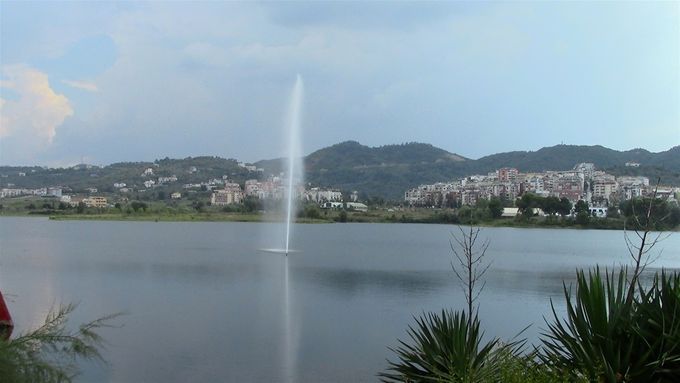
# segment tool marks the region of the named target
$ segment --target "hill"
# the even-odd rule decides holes
[[[427,144],[419,143],[410,143],[377,147],[368,147],[352,140],[316,151],[307,156],[305,162],[307,182],[326,187],[335,187],[345,191],[358,190],[366,196],[376,196],[395,199],[404,194],[404,186],[449,179],[455,175],[463,175],[456,169],[465,169],[461,165],[470,160],[461,156]]]
[[[485,174],[502,167],[514,167],[522,171],[566,170],[581,162],[593,162],[598,169],[603,169],[614,175],[643,175],[652,178],[661,177],[664,184],[680,185],[680,145],[656,154],[643,149],[618,151],[599,146],[558,145],[534,151],[516,151],[490,155],[475,160],[423,143],[409,143],[376,147],[369,147],[354,141],[347,141],[315,151],[305,158],[306,181],[312,185],[349,191],[358,190],[363,197],[378,197],[390,199],[401,199],[405,190],[426,183],[442,182],[474,174]],[[129,162],[112,164],[101,168],[83,165],[67,168],[15,167],[0,167],[0,187],[35,188],[50,186],[63,186],[77,192],[93,187],[105,192],[114,191],[113,183],[124,183],[135,190],[143,189],[145,180],[176,175],[177,181],[168,186],[168,190],[181,188],[181,184],[205,182],[213,178],[221,179],[225,175],[232,181],[243,183],[246,179],[261,177],[262,173],[249,171],[239,166],[235,159],[204,156],[179,159],[163,159],[152,162]],[[281,170],[281,159],[259,161],[256,165],[265,169],[265,174],[278,174]],[[154,175],[145,177],[141,174],[148,168],[152,168]],[[640,167],[626,167],[625,162],[639,162]]]
[[[496,154],[472,160],[428,144],[412,143],[371,148],[352,141],[348,141],[319,150],[306,157],[305,161],[307,181],[315,185],[338,188],[345,191],[356,190],[372,196],[394,199],[401,199],[404,191],[420,184],[446,181],[472,174],[485,174],[502,167],[514,167],[522,171],[566,170],[581,162],[593,162],[598,169],[603,169],[615,175],[645,175],[651,178],[661,177],[663,183],[680,185],[680,145],[658,154],[642,149],[635,149],[627,151],[618,151],[599,146],[560,145],[543,148],[537,151],[519,151]],[[624,167],[626,162],[637,162],[642,165],[638,168]],[[261,162],[265,168],[272,163]]]
[[[95,188],[103,192],[114,192],[114,183],[124,183],[135,190],[145,189],[144,182],[148,180],[155,180],[159,177],[165,177],[176,176],[178,180],[171,185],[171,189],[181,189],[182,184],[204,182],[214,178],[221,179],[225,175],[238,182],[242,182],[246,179],[251,177],[247,170],[239,166],[236,160],[207,156],[189,157],[182,159],[171,159],[167,158],[150,162],[128,162],[116,163],[103,167],[79,165],[68,168],[16,167],[0,167],[0,187],[35,188],[54,186],[60,186],[65,187],[75,192],[81,192],[89,188]],[[142,173],[148,168],[152,169],[153,175],[142,176]]]

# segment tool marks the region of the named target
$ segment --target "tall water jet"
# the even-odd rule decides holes
[[[303,84],[301,76],[298,74],[292,93],[290,106],[288,112],[288,125],[286,131],[288,138],[288,169],[287,173],[288,179],[287,185],[286,212],[285,251],[286,257],[290,251],[291,227],[296,206],[295,202],[297,185],[303,185],[303,172],[300,134],[303,92]]]

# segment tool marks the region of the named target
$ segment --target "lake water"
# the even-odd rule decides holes
[[[384,370],[398,338],[406,339],[406,329],[418,313],[445,308],[464,309],[464,296],[451,269],[450,234],[456,226],[393,224],[337,224],[297,225],[292,243],[300,252],[287,257],[261,251],[263,233],[275,231],[275,224],[251,223],[175,223],[51,221],[39,218],[0,218],[0,289],[7,298],[18,332],[38,326],[50,308],[61,303],[80,302],[72,323],[81,323],[109,313],[126,312],[117,322],[123,327],[103,330],[108,343],[105,355],[109,365],[85,364],[79,382],[289,382],[375,382],[377,373]],[[622,231],[484,228],[481,237],[491,240],[486,259],[492,262],[480,300],[482,324],[488,335],[510,338],[527,325],[532,325],[523,335],[534,343],[545,326],[542,318],[550,316],[550,299],[554,298],[558,312],[563,312],[562,283],[573,281],[575,269],[595,265],[610,266],[630,263]],[[680,235],[676,233],[658,245],[661,254],[654,267],[680,268]]]

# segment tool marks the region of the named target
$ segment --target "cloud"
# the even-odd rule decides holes
[[[68,116],[72,116],[74,112],[69,101],[64,95],[58,94],[50,87],[47,74],[23,65],[10,65],[2,67],[2,74],[4,78],[0,85],[4,89],[8,89],[17,95],[16,99],[0,99],[0,115],[2,116],[0,130],[0,137],[3,141],[12,140],[14,144],[26,145],[25,150],[35,150],[39,147],[44,147],[52,143],[58,128]],[[22,149],[14,147],[13,152]]]
[[[85,81],[73,80],[62,80],[62,84],[63,83],[71,87],[78,89],[92,92],[96,92],[99,90],[96,84],[89,82]]]
[[[2,64],[20,63],[48,74],[54,88],[67,94],[68,100],[52,91],[45,77],[43,85],[55,98],[62,97],[59,114],[46,128],[34,127],[32,106],[10,113],[17,103],[29,105],[16,77],[2,76],[2,160],[55,161],[89,154],[102,163],[211,154],[251,161],[281,155],[282,121],[296,72],[305,80],[305,152],[350,138],[372,145],[410,141],[427,141],[472,158],[503,150],[532,149],[564,140],[576,143],[594,142],[593,127],[600,127],[604,145],[620,147],[642,146],[661,151],[669,140],[677,143],[678,110],[678,15],[662,5],[561,4],[449,3],[349,4],[203,2],[197,5],[173,2],[150,2],[50,8],[37,12],[14,2],[1,17]],[[35,158],[11,155],[21,131],[40,131],[45,145]],[[488,140],[511,129],[515,132],[501,140]],[[34,133],[23,133],[27,146]],[[653,133],[639,127],[660,126]]]

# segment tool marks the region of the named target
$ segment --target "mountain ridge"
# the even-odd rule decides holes
[[[515,151],[492,154],[474,160],[425,143],[413,142],[370,147],[355,141],[345,141],[314,151],[305,157],[305,179],[310,185],[338,189],[346,192],[357,190],[364,197],[378,197],[392,199],[401,199],[404,191],[425,183],[446,182],[458,178],[475,174],[485,174],[502,167],[513,167],[523,172],[536,172],[548,170],[567,170],[581,162],[593,162],[598,169],[605,170],[615,175],[644,175],[653,180],[660,176],[664,184],[680,185],[680,146],[675,146],[665,151],[654,153],[641,148],[619,151],[599,145],[557,145],[533,151]],[[226,175],[233,181],[241,183],[257,175],[238,165],[237,160],[211,156],[200,156],[181,159],[160,159],[153,162],[119,162],[101,168],[81,169],[70,168],[46,169],[38,167],[14,167],[0,166],[0,187],[38,187],[62,185],[77,189],[93,185],[103,191],[112,191],[114,182],[124,182],[136,189],[144,182],[141,174],[146,167],[153,167],[157,177],[177,175],[179,183],[195,183]],[[255,162],[255,166],[265,169],[265,173],[278,175],[282,170],[283,160],[279,158]],[[626,167],[625,162],[638,162],[640,167]],[[30,176],[18,177],[18,172],[26,173]],[[197,167],[199,172],[190,172],[191,167]]]

